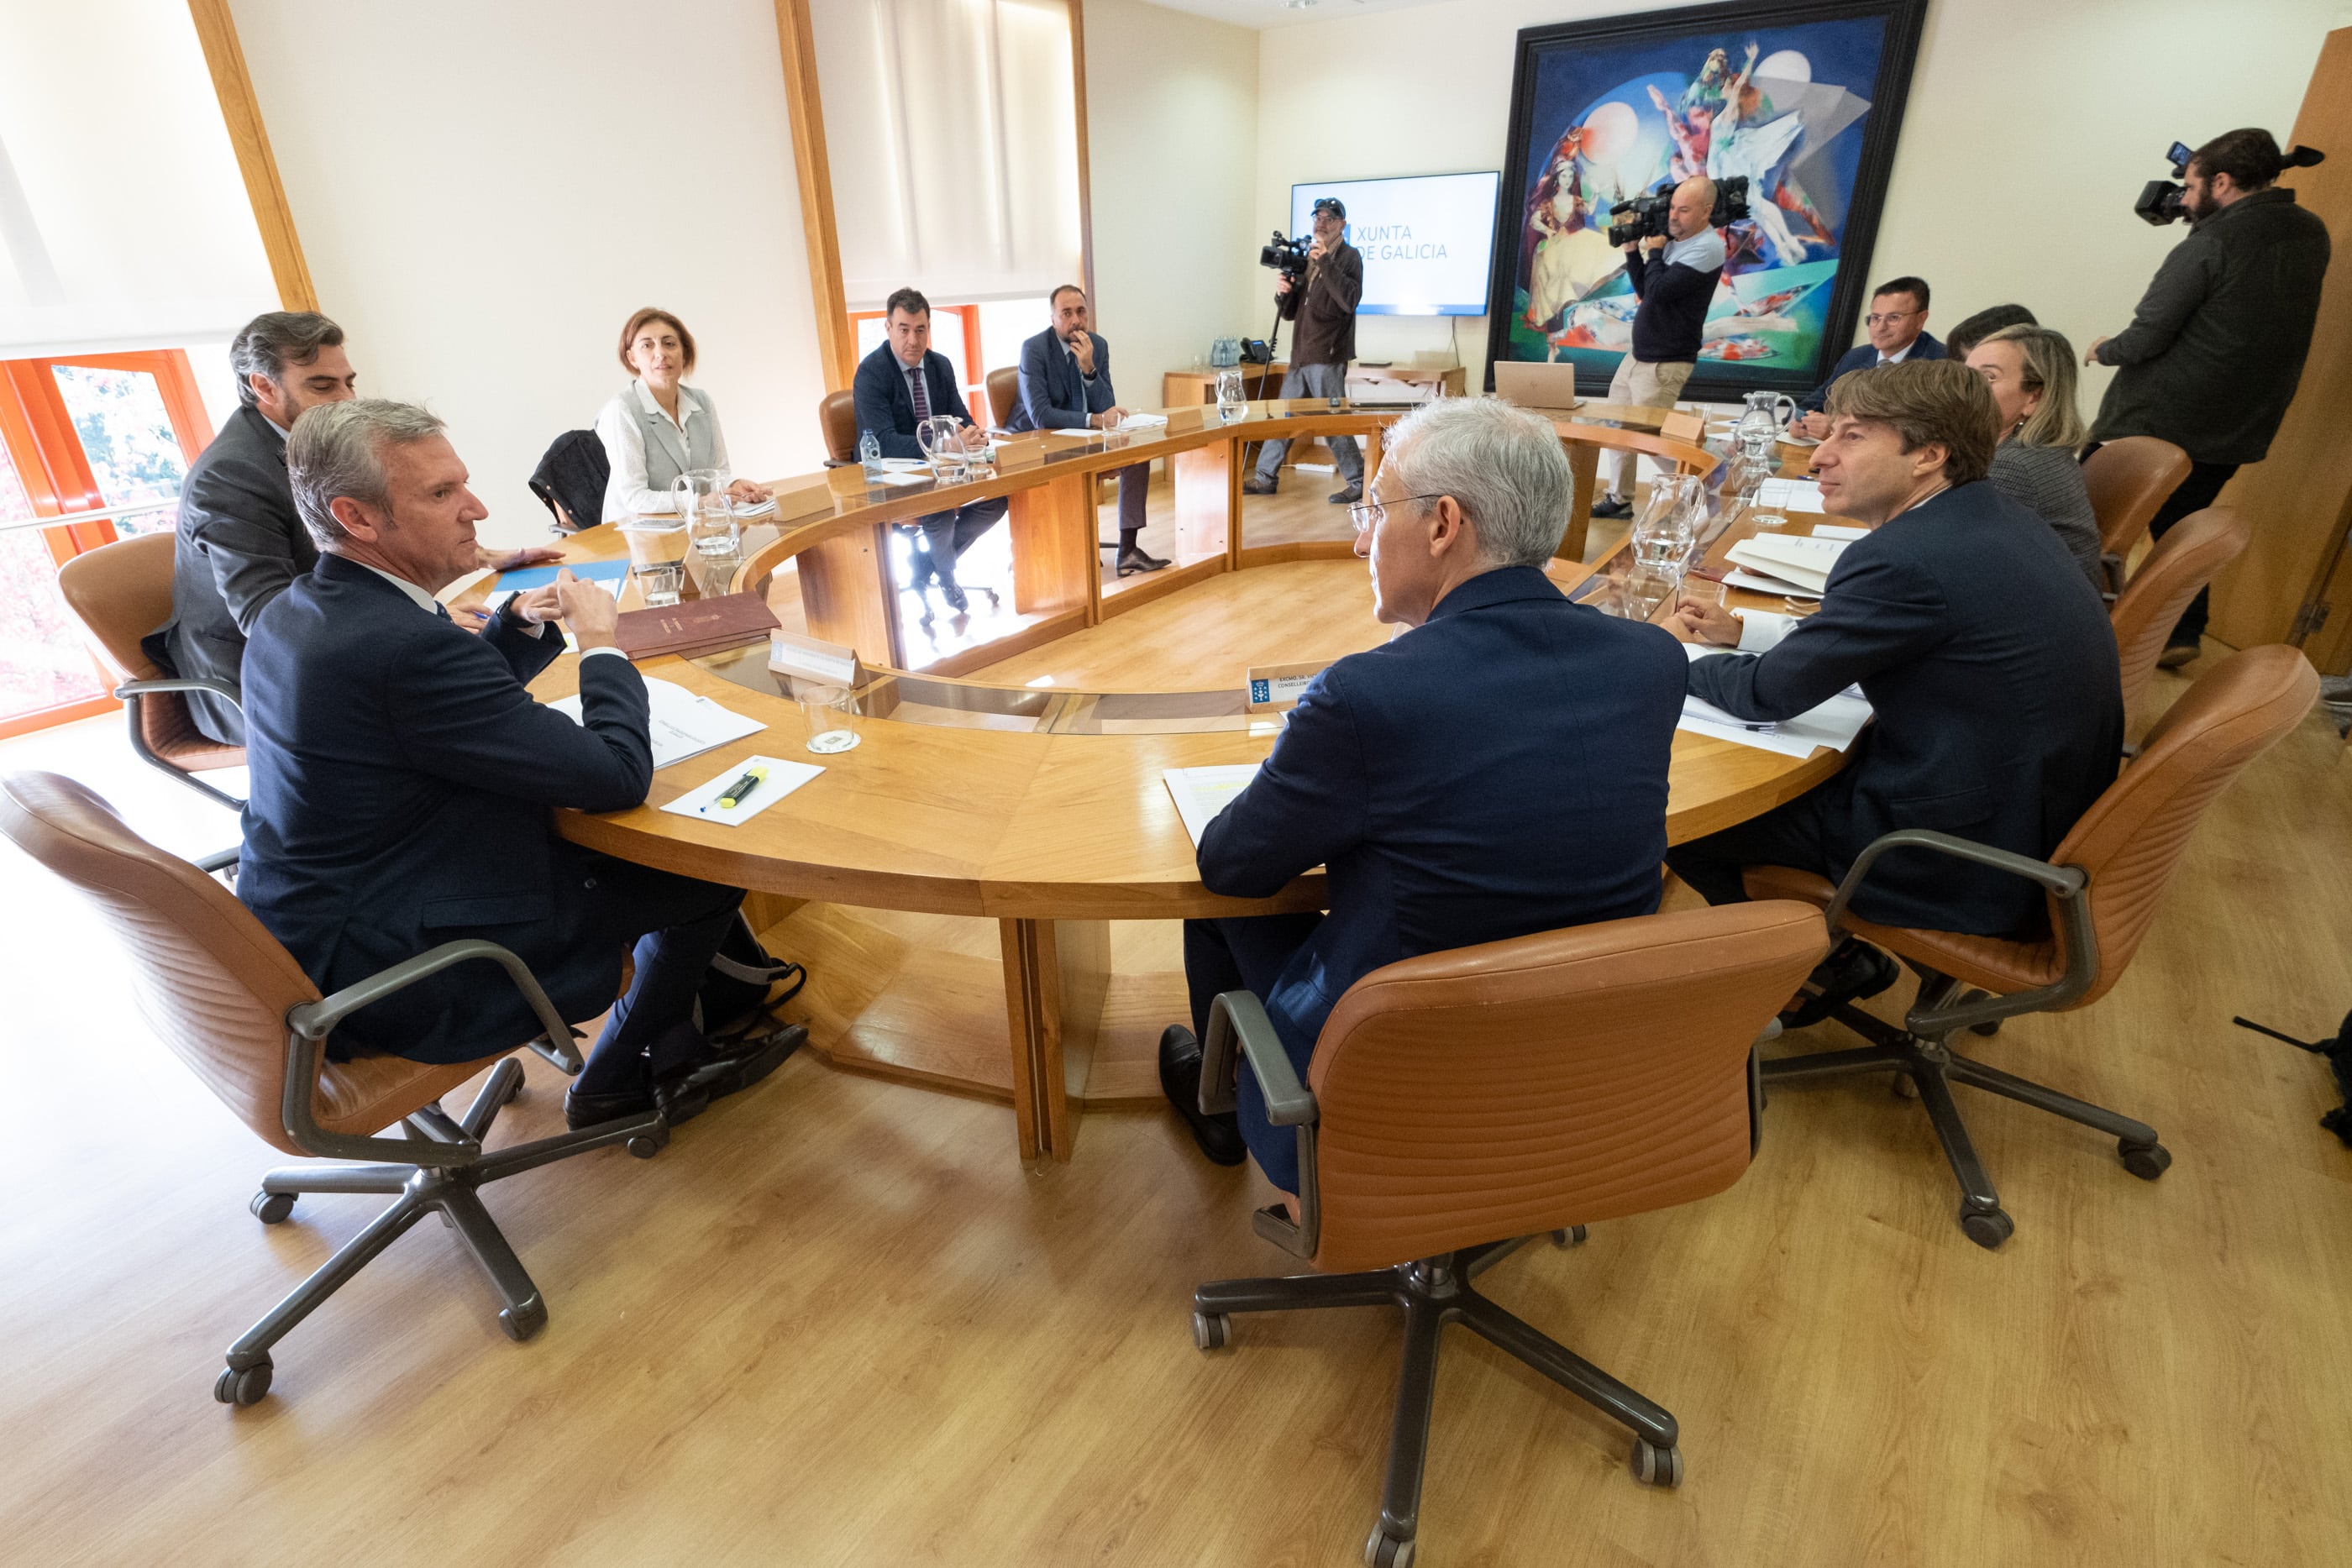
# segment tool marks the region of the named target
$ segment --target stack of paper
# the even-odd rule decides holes
[[[1857,687],[1851,687],[1805,713],[1778,722],[1744,720],[1696,696],[1685,695],[1678,729],[1801,758],[1810,757],[1818,746],[1843,753],[1848,749],[1874,712]],[[1685,653],[1694,662],[1727,651],[1686,643]]]
[[[1163,778],[1192,842],[1198,846],[1209,823],[1253,780],[1259,769],[1258,763],[1165,769]]]
[[[1759,534],[1732,545],[1725,555],[1738,569],[1725,578],[1732,585],[1759,591],[1820,598],[1832,570],[1850,540],[1776,534]]]
[[[653,761],[656,769],[760,731],[766,727],[666,680],[647,676],[645,681],[650,701],[649,727]],[[577,722],[583,722],[582,698],[577,695],[546,705]]]
[[[1784,513],[1795,512],[1825,513],[1826,509],[1820,486],[1815,481],[1776,477],[1765,480],[1757,493],[1758,509]]]

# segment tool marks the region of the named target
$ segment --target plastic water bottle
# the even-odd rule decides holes
[[[866,475],[871,476],[880,473],[881,451],[877,436],[871,429],[862,432],[858,446],[858,456],[862,468]]]

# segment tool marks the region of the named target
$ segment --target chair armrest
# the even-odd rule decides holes
[[[137,696],[172,693],[204,692],[218,696],[241,709],[241,695],[238,687],[226,682],[205,677],[164,677],[127,682],[114,689],[112,695],[119,700],[128,701]]]
[[[2053,984],[2003,998],[1990,998],[1952,1007],[1915,1009],[1906,1026],[1930,1038],[2021,1013],[2063,1006],[2087,991],[2097,978],[2099,965],[2097,943],[2087,898],[2089,877],[2080,867],[2057,865],[1945,833],[1917,829],[1904,829],[1884,835],[1868,845],[1855,861],[1823,914],[1833,939],[1840,934],[1841,916],[1876,861],[1886,852],[1907,847],[1928,850],[2017,875],[2038,884],[2058,900],[2061,941],[2067,958],[2067,971]]]
[[[1256,1076],[1265,1100],[1270,1123],[1276,1125],[1312,1124],[1318,1117],[1314,1094],[1305,1088],[1258,998],[1244,989],[1220,994],[1213,1002],[1203,1051],[1201,1099],[1202,1112],[1215,1114],[1234,1109],[1234,1059],[1235,1043]],[[1213,1106],[1213,1094],[1223,1102]]]
[[[449,1167],[473,1164],[481,1155],[478,1139],[464,1138],[455,1142],[378,1139],[328,1133],[318,1125],[311,1109],[324,1042],[337,1024],[356,1011],[457,964],[480,959],[498,963],[525,998],[551,1040],[569,1038],[569,1030],[524,961],[507,948],[479,938],[446,943],[352,984],[316,1002],[299,1004],[288,1011],[289,1059],[280,1115],[288,1133],[299,1147],[323,1156],[370,1161],[390,1161]]]

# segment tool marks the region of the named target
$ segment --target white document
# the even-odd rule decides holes
[[[649,699],[649,727],[653,763],[656,770],[712,748],[761,731],[766,726],[732,712],[667,680],[645,677]],[[583,721],[582,698],[577,695],[546,705],[578,723]]]
[[[1869,530],[1863,528],[1824,524],[1814,525],[1811,537],[1850,542],[1868,537]]]
[[[1261,766],[1255,763],[1165,769],[1163,779],[1193,843],[1197,848],[1210,822],[1255,779]]]
[[[1750,572],[1795,585],[1808,596],[1818,597],[1849,541],[1776,534],[1762,534],[1734,543],[1725,554],[1727,559]]]
[[[1801,758],[1809,758],[1818,746],[1843,753],[1848,749],[1874,711],[1856,687],[1851,687],[1805,713],[1778,722],[1744,720],[1696,696],[1686,695],[1678,729]],[[1686,656],[1693,662],[1735,651],[1685,643]]]
[[[698,788],[688,789],[660,810],[728,826],[740,825],[826,770],[821,767],[756,754],[733,766]],[[765,777],[732,807],[722,808],[718,803],[729,787],[754,767],[765,768]]]
[[[1790,480],[1789,496],[1784,506],[1785,511],[1793,512],[1825,513],[1825,506],[1821,487],[1817,482],[1810,480]]]
[[[894,472],[887,471],[867,475],[868,479],[876,484],[897,486],[910,486],[929,481],[932,476],[927,468],[919,472]]]
[[[1723,580],[1727,586],[1759,592],[1809,600],[1819,600],[1820,591],[1804,587],[1783,580],[1734,568],[1727,572]]]

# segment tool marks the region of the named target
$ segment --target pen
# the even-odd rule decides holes
[[[751,768],[739,779],[728,786],[716,803],[722,810],[731,810],[749,795],[766,777],[766,768],[755,766]]]

